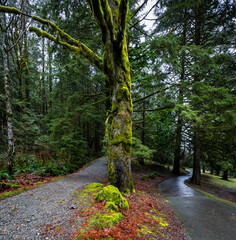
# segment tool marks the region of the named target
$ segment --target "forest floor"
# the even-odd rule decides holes
[[[49,182],[55,178],[41,178],[37,180],[38,176],[31,176],[23,175],[11,183],[20,184],[24,188],[35,188],[12,197],[1,200],[0,209],[0,239],[77,239],[84,239],[88,237],[91,239],[133,239],[189,239],[189,238],[168,202],[160,193],[158,188],[158,184],[171,176],[162,168],[153,166],[133,167],[133,175],[136,193],[134,194],[125,196],[129,203],[130,208],[126,210],[118,209],[123,216],[121,220],[115,225],[99,229],[96,223],[88,228],[88,223],[98,213],[102,215],[106,213],[104,209],[104,202],[98,203],[91,194],[85,202],[81,194],[85,186],[93,182],[100,182],[106,184],[104,176],[105,176],[107,167],[103,159],[92,163],[88,166],[74,174],[61,178],[57,181]],[[41,187],[37,187],[39,182],[40,184],[48,182]]]
[[[88,237],[91,239],[133,239],[190,239],[167,201],[160,193],[158,186],[164,180],[173,176],[163,167],[155,164],[142,166],[134,165],[132,169],[136,193],[131,195],[126,195],[130,207],[127,211],[119,209],[120,213],[124,216],[121,221],[117,224],[99,229],[96,222],[91,228],[91,219],[99,215],[108,214],[104,207],[104,202],[99,203],[94,199],[93,194],[89,195],[86,202],[82,193],[85,186],[92,182],[100,182],[105,183],[106,167],[104,161],[96,161],[89,166],[65,177],[42,177],[37,175],[25,174],[16,175],[14,180],[6,181],[0,180],[7,183],[1,190],[0,198],[12,195],[26,190],[33,189],[24,193],[25,197],[23,201],[20,195],[1,201],[0,214],[0,227],[6,231],[0,231],[0,239],[33,239],[74,239],[84,239]],[[230,201],[235,202],[235,189],[229,189],[224,186],[218,186],[210,181],[208,176],[203,176],[203,184],[200,189],[223,198]],[[26,214],[28,207],[32,207],[35,214],[40,213],[39,216],[35,215],[30,211]],[[45,216],[49,214],[50,221],[45,221]],[[52,197],[47,190],[53,190]],[[23,216],[20,215],[21,208],[23,208]],[[33,200],[37,194],[40,198]],[[23,221],[23,225],[20,223],[22,219],[28,219]],[[25,232],[30,226],[30,231]],[[18,185],[16,190],[14,185]],[[35,204],[39,205],[37,206],[31,206]],[[93,173],[93,177],[89,176]],[[63,190],[59,189],[63,186]],[[46,210],[50,207],[50,211]],[[63,218],[66,223],[63,223]]]
[[[188,183],[189,185],[195,188],[215,196],[224,200],[231,201],[229,202],[236,203],[236,181],[234,178],[233,180],[229,179],[229,181],[221,180],[220,177],[206,174],[202,174],[201,179],[202,177],[202,185],[200,186],[195,185],[191,185],[189,181]]]

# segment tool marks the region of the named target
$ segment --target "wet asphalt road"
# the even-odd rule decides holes
[[[176,212],[178,217],[182,223],[185,227],[188,233],[193,240],[236,240],[236,207],[230,205],[226,203],[209,197],[185,185],[184,181],[190,178],[192,174],[188,174],[190,175],[181,176],[169,179],[162,182],[159,186],[161,191],[163,195],[167,197],[171,205]]]

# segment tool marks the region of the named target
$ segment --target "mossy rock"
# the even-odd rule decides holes
[[[107,209],[113,210],[117,212],[119,211],[118,207],[112,202],[108,202],[106,203],[104,208]]]
[[[120,213],[117,213],[113,211],[110,211],[112,212],[106,214],[97,212],[90,220],[89,222],[89,226],[93,228],[95,225],[96,227],[97,228],[102,230],[105,227],[111,227],[119,222],[123,217],[124,216]]]
[[[127,200],[123,197],[119,190],[115,186],[111,185],[110,185],[106,187],[105,187],[99,192],[97,196],[97,200],[100,202],[106,200],[108,202],[112,202],[116,205],[117,205],[122,209],[129,209],[129,205]]]

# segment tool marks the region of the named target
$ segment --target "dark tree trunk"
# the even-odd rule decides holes
[[[205,172],[205,163],[203,163],[202,168],[204,174]]]
[[[177,175],[181,174],[180,173],[180,167],[181,153],[182,133],[183,120],[181,116],[181,109],[178,109],[177,114],[178,119],[177,122],[176,134],[175,145],[174,160],[173,169],[173,173]],[[180,79],[179,94],[178,99],[179,97],[179,104],[183,105],[183,87],[185,76],[185,53],[183,50],[181,58],[181,70]],[[183,36],[182,42],[182,46],[186,45],[186,23],[184,23],[183,27],[183,31],[182,38]],[[185,10],[185,14],[186,16],[186,12]]]
[[[193,175],[191,180],[193,184],[201,185],[201,175],[200,158],[201,154],[200,153],[200,128],[199,123],[195,122],[197,123],[192,124],[194,125],[193,129],[194,133],[193,141],[194,149],[194,156],[193,171]],[[197,6],[195,10],[195,45],[199,46],[201,43],[201,30],[203,18],[203,6],[201,5],[202,6]],[[199,108],[199,104],[196,99],[195,101],[194,99],[193,104],[194,110],[198,110]],[[200,81],[198,72],[194,76],[194,84],[195,84]],[[199,91],[197,89],[195,85],[193,87],[193,94],[198,95],[199,95]]]
[[[48,43],[47,47],[48,53],[48,69],[49,75],[48,77],[49,87],[48,91],[49,89],[49,107],[50,111],[52,109],[52,105],[51,96],[53,86],[52,77],[52,52],[50,42],[49,40]]]
[[[44,115],[48,114],[47,113],[47,102],[46,91],[45,74],[45,37],[44,39],[43,37],[42,42],[43,40],[42,45],[43,43],[42,48],[42,68],[41,85],[41,89],[42,89],[41,93],[42,101],[42,112],[40,112]]]
[[[143,105],[142,120],[142,125],[141,138],[142,144],[145,145],[145,121],[146,113],[145,108],[146,110],[146,104],[144,100]],[[143,157],[139,159],[139,163],[142,165],[145,165],[145,160]],[[145,98],[145,95],[144,96]]]
[[[223,173],[222,179],[224,180],[228,180],[226,181],[230,180],[228,178],[228,170],[225,170]]]
[[[194,154],[193,171],[193,175],[191,179],[192,184],[201,185],[201,175],[200,158],[200,145],[199,132],[199,128],[197,127],[195,127],[194,132]]]
[[[27,63],[27,67],[25,69],[25,93],[26,105],[29,109],[30,107],[30,79],[29,75],[28,60],[28,39],[27,34],[25,34],[24,39],[24,50],[25,60]]]
[[[180,116],[178,118],[177,124],[175,145],[174,160],[173,170],[173,174],[179,175],[180,173],[180,165],[181,153],[181,149],[182,133],[182,120]]]

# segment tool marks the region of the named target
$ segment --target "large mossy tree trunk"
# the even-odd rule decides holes
[[[110,183],[118,187],[122,191],[133,191],[133,183],[131,173],[131,156],[132,134],[132,122],[131,118],[132,110],[132,103],[131,96],[130,92],[131,88],[130,69],[128,55],[126,42],[125,37],[121,45],[121,49],[117,45],[114,50],[114,54],[107,54],[112,57],[109,62],[113,62],[114,64],[111,68],[112,70],[108,76],[108,78],[112,77],[111,81],[113,82],[112,103],[111,110],[107,120],[107,126],[110,130],[110,134],[109,139],[110,143],[108,171],[108,179]]]
[[[131,157],[132,135],[132,122],[131,118],[132,110],[131,87],[130,68],[126,38],[126,19],[128,8],[128,0],[114,1],[94,1],[90,0],[89,2],[95,18],[101,29],[102,33],[102,39],[104,46],[103,63],[104,72],[107,76],[109,84],[112,88],[112,99],[111,108],[108,112],[106,124],[109,142],[108,176],[108,181],[113,185],[117,186],[121,191],[128,192],[133,192],[133,184],[131,170]]]

